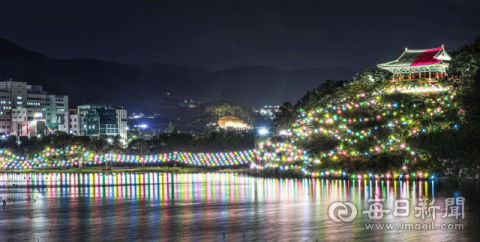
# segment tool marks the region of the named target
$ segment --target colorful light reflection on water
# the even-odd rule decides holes
[[[115,240],[222,241],[224,232],[226,241],[242,241],[245,233],[245,241],[307,241],[388,240],[414,240],[421,237],[427,240],[443,241],[453,239],[470,239],[479,237],[478,226],[479,209],[474,206],[480,190],[478,183],[454,184],[429,181],[387,181],[304,179],[266,179],[231,173],[183,174],[161,173],[74,174],[0,174],[0,195],[3,199],[8,198],[7,205],[0,207],[0,240],[72,240],[90,241]],[[389,215],[380,220],[371,220],[366,216],[362,216],[360,211],[369,207],[368,199],[375,197],[387,199],[383,206],[391,208],[395,199],[406,198],[413,204],[417,204],[420,197],[435,198],[441,206],[444,198],[456,196],[466,197],[466,217],[463,221],[452,218],[441,220],[437,219],[436,223],[461,223],[465,225],[465,230],[426,231],[422,230],[399,231],[365,230],[364,223],[427,223],[415,217],[413,207],[409,217],[395,218]],[[330,204],[337,201],[350,201],[358,207],[359,215],[352,223],[335,223],[328,218],[327,212]]]

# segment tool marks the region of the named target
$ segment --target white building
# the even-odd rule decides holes
[[[118,134],[119,134],[121,138],[121,142],[124,144],[126,144],[127,140],[127,130],[128,132],[127,123],[127,110],[123,109],[123,106],[120,110],[117,106],[116,112],[117,124],[118,130]]]
[[[58,130],[63,131],[69,134],[80,136],[87,135],[87,121],[85,116],[79,115],[74,112],[76,111],[68,111],[64,112],[59,112],[56,114],[57,118],[56,123],[57,121]]]
[[[45,116],[46,118],[45,111],[41,108],[13,108],[12,111],[12,130],[15,135],[20,136],[26,136],[30,137],[45,133]]]

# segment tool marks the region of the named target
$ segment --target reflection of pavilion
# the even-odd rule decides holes
[[[387,70],[393,73],[392,80],[409,80],[421,78],[436,79],[442,78],[447,76],[446,71],[448,68],[451,58],[442,46],[438,48],[430,49],[411,50],[405,49],[405,52],[396,60],[381,64],[378,65],[379,68]]]

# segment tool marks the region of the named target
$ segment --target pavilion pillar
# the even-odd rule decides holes
[[[432,75],[431,74],[433,73],[429,72],[429,78],[430,80]]]
[[[409,74],[409,80],[413,79],[412,78],[412,74],[410,72]]]
[[[392,81],[395,82],[395,74],[393,74],[392,77]]]

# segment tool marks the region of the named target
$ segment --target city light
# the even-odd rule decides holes
[[[265,127],[264,129],[263,127],[259,129],[258,132],[260,135],[268,135],[269,133],[269,132]]]

